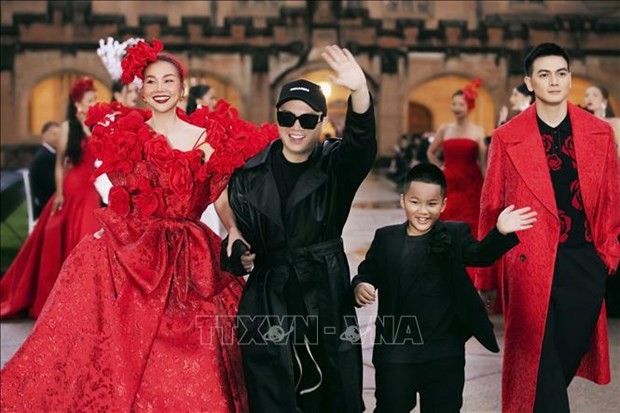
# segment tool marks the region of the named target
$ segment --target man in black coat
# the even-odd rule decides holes
[[[349,51],[329,45],[321,55],[336,73],[332,82],[351,90],[343,139],[319,142],[322,124],[327,112],[326,100],[319,86],[306,80],[293,81],[283,86],[276,107],[280,138],[251,160],[232,177],[228,187],[229,199],[239,229],[251,246],[251,254],[246,252],[254,264],[239,307],[237,333],[242,352],[250,409],[254,412],[359,412],[363,411],[361,345],[350,285],[350,276],[341,236],[355,193],[370,170],[376,155],[374,110],[364,73]]]
[[[56,149],[60,133],[60,125],[55,122],[48,122],[43,126],[41,134],[42,144],[34,156],[29,168],[29,172],[31,191],[33,206],[33,218],[36,220],[53,193],[55,192],[55,178],[54,171],[56,159]]]

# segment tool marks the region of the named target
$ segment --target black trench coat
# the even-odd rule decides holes
[[[285,211],[281,211],[280,197],[271,169],[271,153],[282,150],[282,143],[279,139],[246,163],[243,169],[237,171],[229,183],[229,200],[239,228],[257,256],[239,307],[237,333],[243,356],[245,376],[251,412],[296,412],[296,402],[292,351],[286,340],[294,326],[290,318],[277,318],[289,314],[283,291],[289,277],[294,276],[299,280],[307,315],[315,317],[326,357],[322,362],[323,389],[344,406],[342,412],[359,412],[363,410],[361,345],[355,334],[357,325],[350,285],[350,273],[341,238],[343,227],[347,219],[355,193],[371,168],[377,153],[373,105],[363,114],[353,113],[350,101],[342,140],[328,140],[313,150],[311,166],[300,177],[288,200]]]

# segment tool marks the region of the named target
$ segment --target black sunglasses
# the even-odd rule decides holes
[[[277,121],[280,126],[285,127],[291,127],[295,124],[296,120],[299,120],[300,125],[303,129],[307,129],[311,130],[315,128],[320,121],[322,120],[323,116],[322,114],[304,114],[297,116],[290,112],[282,111],[277,111]]]

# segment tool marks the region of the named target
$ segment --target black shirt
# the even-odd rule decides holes
[[[293,191],[300,176],[308,169],[312,162],[312,158],[300,163],[294,163],[287,160],[283,154],[281,147],[273,144],[272,149],[271,166],[280,197],[281,207],[283,218],[285,217],[286,206],[288,199]]]
[[[568,113],[563,121],[555,128],[548,125],[537,116],[539,129],[541,134],[548,164],[561,226],[560,235],[560,246],[578,247],[593,242],[584,209],[577,168],[577,164],[570,120]]]
[[[407,287],[419,273],[418,269],[426,264],[427,259],[428,239],[428,233],[418,236],[411,236],[407,235],[405,239],[405,245],[402,252],[401,259],[401,269],[403,270],[400,275],[399,282],[400,299],[398,305],[402,304],[406,298],[405,294]]]
[[[456,329],[449,280],[438,271],[435,264],[430,262],[428,241],[430,232],[419,236],[406,236],[401,259],[398,290],[399,295],[394,322],[394,341],[389,337],[382,337],[390,350],[379,357],[380,361],[403,363],[421,363],[440,358],[464,355],[464,340],[462,334]]]
[[[272,170],[280,198],[282,217],[286,226],[286,204],[296,185],[300,177],[311,165],[311,158],[301,163],[294,163],[287,160],[284,155],[280,146],[273,145],[271,149],[272,152],[271,165]],[[307,312],[303,302],[303,295],[297,277],[293,276],[289,276],[284,288],[284,294],[287,305],[288,314],[304,314]]]

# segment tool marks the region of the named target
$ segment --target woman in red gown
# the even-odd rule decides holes
[[[72,250],[85,235],[94,233],[100,227],[93,212],[99,205],[99,197],[90,181],[94,168],[95,158],[86,143],[90,130],[83,124],[88,108],[96,101],[96,92],[92,78],[83,78],[75,82],[70,93],[67,121],[62,124],[62,132],[56,155],[56,193],[45,206],[32,233],[27,239],[17,256],[0,281],[0,317],[13,316],[26,309],[32,318],[38,317],[58,276],[61,266]]]
[[[451,108],[457,122],[442,125],[438,130],[436,135],[427,152],[429,161],[443,168],[447,185],[447,206],[442,215],[442,219],[466,222],[470,225],[473,236],[477,235],[480,201],[486,157],[486,146],[484,140],[485,135],[482,127],[471,123],[467,119],[469,112],[473,109],[477,93],[476,89],[480,84],[480,80],[475,80],[463,89],[453,93]],[[443,164],[439,159],[438,154],[443,148]]]
[[[239,119],[235,110],[223,102],[212,112],[198,111],[189,118],[175,106],[182,97],[184,70],[176,59],[161,52],[162,44],[154,39],[152,47],[143,41],[129,50],[123,61],[123,82],[130,82],[135,76],[145,80],[141,93],[150,111],[115,106],[113,113],[109,104],[99,104],[89,111],[89,122],[94,123],[92,142],[96,153],[103,163],[96,173],[107,173],[114,185],[109,194],[109,207],[96,211],[103,229],[80,243],[67,260],[51,295],[30,336],[1,372],[2,411],[217,412],[240,412],[248,410],[239,349],[234,334],[234,321],[244,281],[220,270],[220,238],[198,220],[206,204],[214,202],[230,235],[231,244],[240,236],[229,208],[225,188],[232,172],[269,143],[274,129],[259,128]]]

